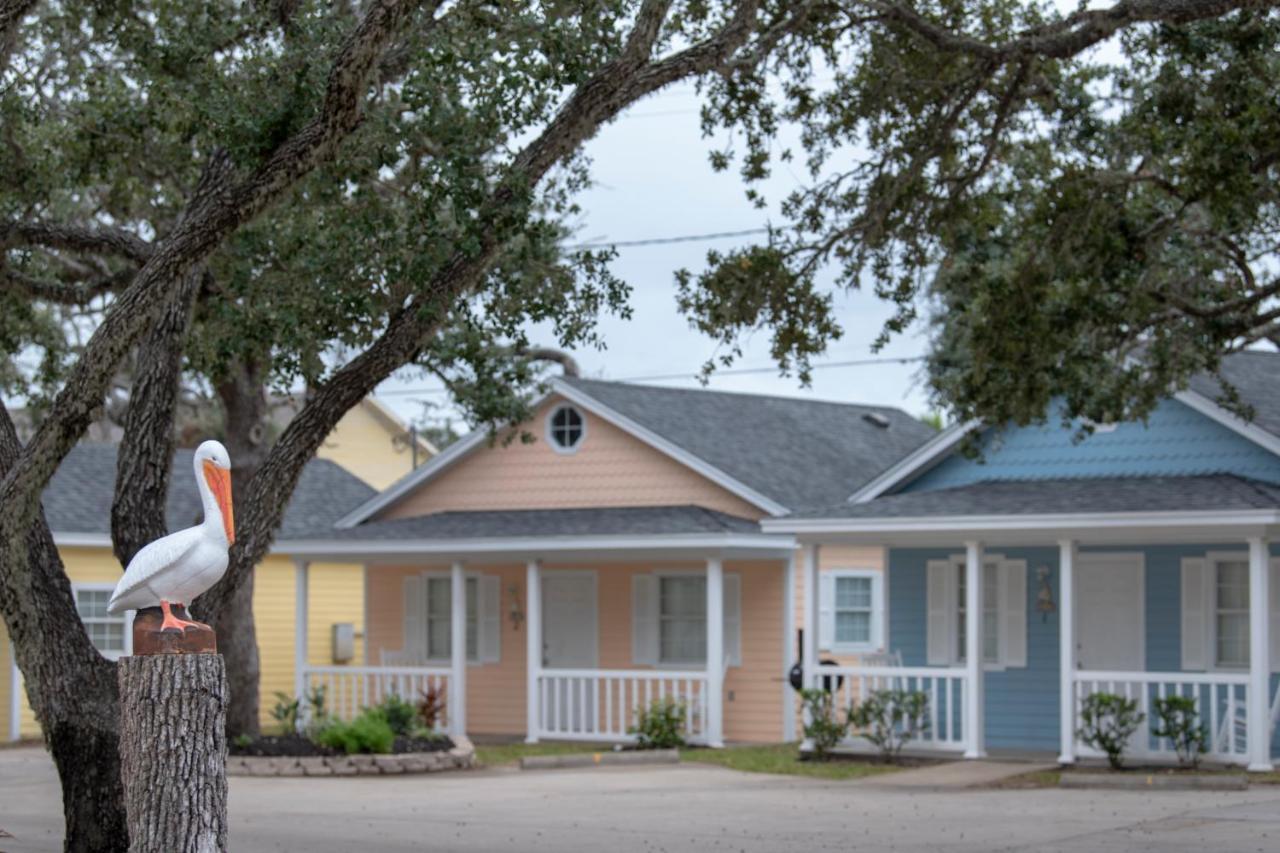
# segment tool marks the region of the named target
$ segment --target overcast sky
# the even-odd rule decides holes
[[[691,86],[668,89],[638,104],[587,145],[595,186],[581,198],[584,211],[577,239],[582,242],[639,240],[740,231],[764,226],[768,212],[755,209],[746,199],[737,173],[713,173],[706,159],[710,144],[700,134],[697,98]],[[697,387],[694,375],[716,350],[715,343],[689,327],[675,307],[674,272],[679,269],[703,270],[708,249],[725,250],[764,238],[757,236],[620,249],[612,270],[632,286],[633,317],[626,321],[608,317],[601,326],[608,349],[575,351],[584,376],[623,380],[640,379],[654,384]],[[928,410],[918,363],[835,366],[837,362],[894,357],[918,358],[927,344],[921,330],[897,340],[879,355],[870,348],[890,310],[871,293],[863,291],[838,296],[838,316],[846,334],[816,364],[811,388],[802,388],[794,377],[779,378],[768,353],[768,334],[761,334],[746,347],[737,368],[766,368],[768,372],[713,377],[710,387],[716,389],[892,405],[920,415]],[[379,389],[381,398],[408,419],[422,415],[422,399],[439,403],[447,399],[432,381],[414,378],[390,380]],[[766,186],[774,203],[799,183],[798,174],[783,166]],[[533,343],[554,344],[550,335],[535,336]],[[647,379],[681,373],[680,379]]]

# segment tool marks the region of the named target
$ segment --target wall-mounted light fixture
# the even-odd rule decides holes
[[[1038,587],[1036,609],[1042,616],[1042,622],[1047,622],[1048,615],[1057,611],[1049,578],[1052,570],[1047,566],[1043,565],[1036,569]]]
[[[519,591],[519,587],[515,585],[511,585],[508,589],[508,593],[510,600],[509,616],[513,629],[517,631],[519,630],[525,618],[525,614],[520,604]]]

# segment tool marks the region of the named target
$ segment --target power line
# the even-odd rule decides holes
[[[924,356],[876,358],[823,363],[812,365],[811,370],[893,364],[909,364],[924,361]],[[667,381],[681,379],[698,379],[702,374],[695,372],[686,372],[669,374],[633,376],[614,379],[608,381],[621,382]],[[778,368],[774,366],[717,370],[710,375],[712,379],[723,376],[758,374],[776,372]],[[448,393],[446,388],[423,388],[421,389],[396,389],[378,392],[378,396],[394,396]]]
[[[564,247],[569,250],[616,247],[630,247],[673,244],[764,234],[771,230],[767,227],[756,228],[737,231],[677,236],[624,241],[615,241],[601,240],[582,243]]]

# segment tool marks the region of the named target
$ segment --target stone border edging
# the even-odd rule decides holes
[[[473,768],[475,763],[474,748],[470,740],[464,737],[453,737],[454,745],[451,749],[422,753],[406,753],[390,755],[373,755],[365,754],[330,756],[286,757],[228,756],[226,770],[228,776],[262,776],[267,777],[372,776],[414,774]]]
[[[1246,790],[1249,786],[1245,775],[1219,775],[1209,774],[1187,775],[1149,774],[1140,773],[1122,774],[1088,773],[1062,773],[1059,779],[1059,787],[1072,789],[1169,790],[1201,790],[1234,791]]]
[[[588,753],[570,753],[561,755],[529,756],[521,758],[520,765],[521,770],[551,769],[592,766],[662,764],[673,764],[681,762],[678,749],[661,750],[607,751]]]

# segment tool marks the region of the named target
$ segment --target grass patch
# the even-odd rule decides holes
[[[557,743],[541,743],[535,744],[512,743],[508,744],[475,745],[476,758],[480,765],[489,767],[516,764],[522,757],[588,753],[609,751],[608,747],[604,748],[587,744]]]
[[[799,760],[798,747],[794,744],[776,744],[774,745],[731,747],[721,749],[686,749],[681,751],[682,761],[711,764],[745,772],[802,776],[826,779],[854,779],[897,771],[900,767],[879,762],[839,758],[824,762]]]

